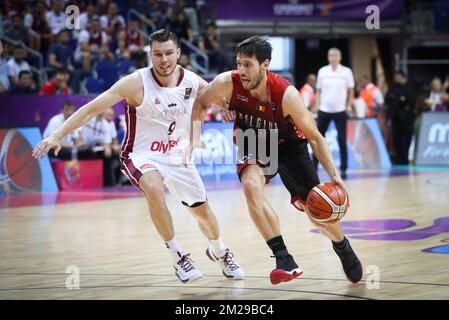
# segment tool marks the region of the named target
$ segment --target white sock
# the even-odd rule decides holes
[[[224,244],[220,238],[219,238],[215,240],[210,239],[210,244],[211,242],[214,253],[217,257],[219,257],[224,254],[223,253],[228,247]]]
[[[177,241],[175,237],[173,239],[165,242],[166,245],[171,255],[173,264],[176,265],[177,263],[185,252]]]

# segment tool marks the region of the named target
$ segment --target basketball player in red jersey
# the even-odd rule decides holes
[[[201,232],[210,240],[210,246],[205,250],[208,257],[219,264],[225,277],[232,279],[242,279],[245,274],[234,258],[232,253],[220,238],[219,226],[206,198],[205,188],[194,164],[185,167],[181,161],[184,150],[189,141],[191,112],[195,97],[208,84],[195,73],[184,69],[177,64],[180,54],[176,35],[166,30],[159,30],[150,35],[152,68],[143,68],[121,79],[109,89],[81,108],[65,121],[61,127],[37,145],[33,151],[34,158],[43,157],[53,148],[57,154],[61,148],[60,142],[63,137],[85,124],[91,119],[121,101],[126,100],[126,114],[127,126],[125,138],[120,156],[122,172],[129,178],[130,182],[144,193],[149,207],[150,215],[156,228],[169,251],[176,276],[184,283],[195,281],[203,276],[176,239],[171,215],[166,204],[164,185],[166,186],[178,201],[188,208],[189,212],[196,218]]]
[[[209,104],[225,99],[229,101],[228,110],[235,113],[235,131],[237,135],[249,130],[255,130],[259,141],[263,135],[269,135],[269,129],[276,129],[278,136],[278,171],[283,183],[290,193],[292,204],[299,210],[308,212],[305,202],[309,191],[320,182],[307,149],[308,141],[334,184],[346,188],[336,168],[326,141],[317,129],[313,116],[306,108],[298,91],[285,79],[268,71],[272,49],[271,44],[262,37],[254,36],[238,44],[236,50],[236,59],[238,70],[221,73],[205,88],[195,101],[192,112],[191,143],[185,155],[187,161],[190,157],[192,150],[201,146],[200,137],[202,122]],[[272,284],[288,281],[301,275],[302,271],[288,251],[281,235],[278,217],[264,196],[264,186],[275,174],[265,175],[263,169],[266,165],[256,156],[247,152],[247,146],[239,146],[237,165],[237,170],[247,201],[250,216],[276,257],[276,267],[269,276]],[[312,222],[319,230],[332,241],[333,248],[339,257],[348,280],[355,283],[361,280],[363,273],[361,264],[343,233],[339,222],[332,224],[320,224]]]

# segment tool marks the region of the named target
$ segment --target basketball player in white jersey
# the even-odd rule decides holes
[[[53,148],[56,155],[61,148],[60,141],[64,136],[82,126],[94,117],[118,102],[126,100],[126,119],[127,129],[120,156],[122,165],[122,171],[136,187],[143,191],[147,200],[151,217],[155,226],[170,252],[175,273],[184,284],[202,278],[202,274],[176,240],[172,219],[166,204],[164,186],[168,188],[175,198],[188,208],[191,213],[197,220],[201,231],[211,241],[206,253],[210,259],[219,263],[225,276],[232,279],[242,279],[245,273],[235,260],[232,253],[219,237],[219,229],[216,219],[207,202],[205,189],[194,163],[185,166],[181,163],[183,152],[189,141],[190,120],[193,103],[199,91],[208,83],[195,74],[177,65],[180,52],[175,34],[166,30],[159,30],[150,35],[151,56],[153,67],[140,69],[132,74],[121,79],[109,89],[78,110],[53,134],[39,143],[33,151],[33,156],[42,158]]]

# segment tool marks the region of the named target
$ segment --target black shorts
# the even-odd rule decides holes
[[[307,147],[307,141],[304,140],[299,143],[290,144],[286,143],[278,145],[278,169],[276,173],[265,177],[267,184],[278,172],[284,185],[290,193],[292,206],[293,205],[299,210],[303,211],[301,205],[304,205],[308,194],[312,188],[320,183],[317,173]],[[241,172],[249,165],[248,160],[252,157],[247,155],[247,156],[237,163],[237,172],[240,180]],[[264,165],[257,161],[258,166],[264,167]]]

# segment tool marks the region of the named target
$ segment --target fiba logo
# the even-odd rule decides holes
[[[429,137],[428,139],[429,143],[448,143],[449,141],[449,123],[443,124],[441,123],[437,123],[432,125],[429,131]]]
[[[66,162],[64,165],[64,169],[65,177],[67,181],[68,184],[73,187],[77,184],[80,178],[80,169],[78,161],[69,161],[71,162]]]
[[[3,189],[4,193],[30,191],[41,191],[42,177],[39,162],[31,156],[32,147],[22,134],[17,129],[0,129],[0,190]]]

